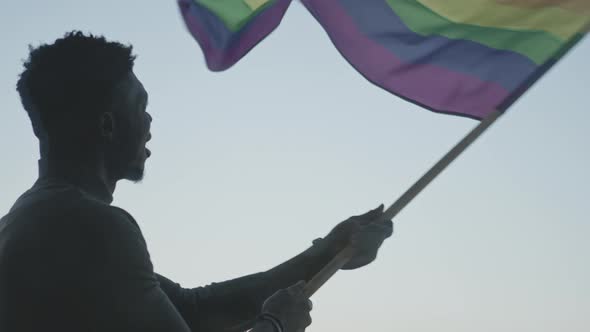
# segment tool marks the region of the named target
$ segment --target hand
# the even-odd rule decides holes
[[[283,327],[283,332],[303,332],[312,322],[310,314],[312,307],[311,301],[303,295],[303,290],[305,285],[305,281],[301,281],[296,284],[286,289],[280,290],[266,300],[262,307],[262,314],[267,313],[275,317],[279,320]]]
[[[338,252],[348,245],[352,245],[355,249],[354,255],[350,260],[342,269],[346,270],[355,269],[366,265],[375,260],[378,251],[383,242],[393,234],[393,224],[391,220],[384,220],[382,218],[384,205],[380,205],[379,207],[362,215],[351,217],[337,225],[325,238],[318,241],[325,241]]]

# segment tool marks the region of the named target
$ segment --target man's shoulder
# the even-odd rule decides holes
[[[94,266],[116,266],[117,269],[124,270],[124,265],[144,266],[151,267],[144,238],[132,217],[123,209],[109,205],[79,192],[73,191],[64,191],[57,196],[42,200],[32,201],[15,209],[0,220],[0,270],[10,267],[13,272],[27,271],[28,267],[62,266],[59,275],[67,279],[67,274],[78,275],[80,271],[77,267],[86,266],[85,268],[94,271]]]
[[[66,229],[66,231],[71,231],[76,232],[81,236],[94,239],[101,238],[105,241],[115,241],[119,239],[141,238],[143,240],[140,229],[135,220],[128,212],[121,208],[100,201],[82,192],[77,194],[66,200],[68,206],[64,208],[61,213],[61,217],[52,221],[57,223],[56,227]]]
[[[11,234],[11,237],[31,236],[38,237],[50,237],[56,234],[70,234],[78,236],[84,236],[84,234],[95,234],[117,232],[140,234],[137,224],[131,215],[124,210],[96,199],[75,187],[54,188],[51,192],[28,192],[19,198],[9,213],[0,219],[0,237]]]

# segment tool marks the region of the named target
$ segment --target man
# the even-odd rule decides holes
[[[134,218],[122,209],[111,205],[117,181],[124,179],[138,181],[143,178],[144,164],[151,153],[144,145],[151,139],[150,128],[152,118],[146,111],[148,94],[132,71],[134,59],[131,47],[79,32],[70,32],[50,45],[44,45],[32,50],[17,85],[23,105],[31,120],[34,132],[40,141],[39,179],[18,199],[7,215],[0,219],[0,331],[12,332],[29,331],[179,331],[237,331],[251,328],[258,332],[299,332],[310,324],[311,302],[302,295],[304,285],[343,248],[354,240],[358,252],[344,268],[353,269],[366,265],[375,259],[379,247],[393,232],[392,221],[380,221],[383,205],[361,216],[353,217],[339,224],[323,239],[316,241],[309,249],[271,270],[199,288],[186,288],[154,272],[144,238]]]

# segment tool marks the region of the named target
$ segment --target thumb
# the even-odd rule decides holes
[[[380,204],[378,207],[370,211],[369,211],[368,215],[369,214],[372,216],[378,217],[379,216],[383,213],[384,208],[384,204]]]
[[[384,206],[382,203],[381,205],[374,209],[362,215],[355,217],[357,218],[367,220],[368,223],[372,222],[383,214]]]

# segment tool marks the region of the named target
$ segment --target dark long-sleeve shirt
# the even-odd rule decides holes
[[[313,248],[271,270],[203,287],[186,288],[154,272],[145,241],[135,219],[124,210],[109,204],[112,199],[107,193],[88,189],[92,186],[79,186],[65,181],[43,178],[19,198],[7,215],[0,219],[0,331],[20,332],[39,331],[120,331],[215,332],[244,330],[252,326],[252,321],[260,311],[263,301],[278,289],[287,287],[298,280],[308,280],[334,255],[330,250]]]

